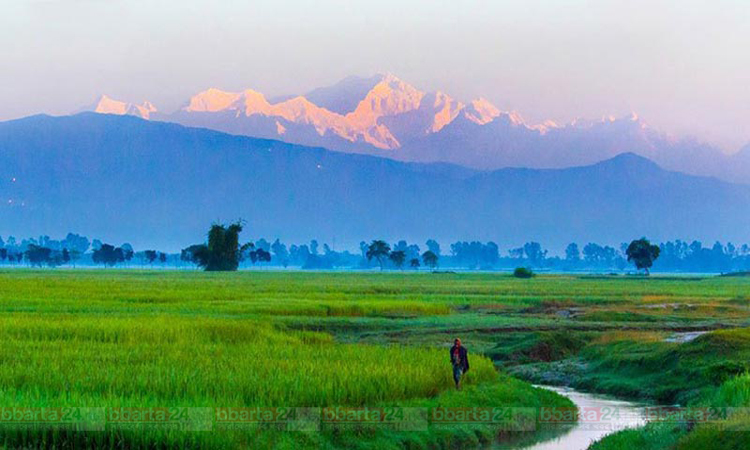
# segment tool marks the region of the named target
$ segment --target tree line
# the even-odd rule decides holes
[[[25,264],[34,267],[49,267],[87,265],[99,265],[110,267],[139,263],[143,266],[147,264],[153,266],[156,262],[166,266],[170,258],[167,253],[154,250],[145,250],[136,252],[128,242],[117,246],[102,242],[96,238],[90,241],[87,237],[76,234],[69,233],[63,240],[54,240],[46,236],[24,239],[19,242],[15,237],[9,236],[6,241],[0,236],[0,264],[8,264],[12,265]]]
[[[190,245],[177,254],[151,249],[135,251],[128,242],[118,245],[70,233],[62,240],[53,240],[47,236],[18,240],[14,237],[0,238],[0,264],[42,267],[98,265],[108,267],[120,266],[217,267],[221,267],[213,248],[237,245],[237,250],[228,252],[229,268],[272,267],[291,267],[305,269],[337,269],[430,270],[438,269],[505,270],[521,267],[552,271],[596,271],[603,272],[624,271],[634,267],[627,254],[629,243],[611,246],[590,242],[584,244],[570,243],[560,255],[554,255],[540,243],[532,241],[503,251],[496,242],[460,241],[452,243],[445,249],[433,238],[423,244],[399,240],[393,243],[378,239],[360,242],[358,251],[338,250],[316,240],[305,243],[288,245],[279,239],[269,240],[262,238],[240,244],[241,224],[214,225],[208,233],[206,243]],[[676,240],[658,244],[659,256],[653,263],[652,270],[667,272],[725,272],[750,270],[750,246],[716,242],[710,246],[704,246],[701,242]]]

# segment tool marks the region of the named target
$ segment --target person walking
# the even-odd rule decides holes
[[[466,348],[462,346],[460,338],[455,338],[453,347],[450,350],[450,359],[453,369],[453,376],[456,387],[456,389],[461,389],[460,381],[462,377],[469,369],[468,353]]]

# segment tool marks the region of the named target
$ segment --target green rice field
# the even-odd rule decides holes
[[[494,445],[518,446],[546,438],[542,433],[501,429],[497,424],[465,423],[437,427],[429,416],[414,430],[361,422],[344,428],[325,423],[306,430],[290,430],[285,423],[242,423],[218,430],[215,411],[222,408],[282,408],[296,413],[323,408],[398,408],[400,412],[437,408],[515,408],[512,423],[535,421],[538,407],[572,407],[567,398],[531,386],[530,382],[560,384],[661,404],[750,406],[747,381],[750,368],[750,277],[649,277],[548,275],[524,280],[501,274],[363,273],[330,273],[251,271],[232,273],[118,270],[9,270],[0,272],[0,409],[61,408],[97,418],[65,425],[1,423],[0,444],[8,448],[267,448],[446,448]],[[615,434],[596,444],[597,448],[626,448],[644,439],[656,448],[700,448],[719,427],[715,424],[670,427],[653,423],[644,428]],[[471,351],[471,367],[461,391],[454,390],[447,349],[457,335]],[[137,411],[141,408],[177,414],[179,425],[152,422],[110,423],[112,411]],[[692,332],[704,333],[688,343],[671,342],[671,335]],[[741,428],[746,419],[736,415],[725,422]],[[737,431],[732,438],[743,442],[744,431]]]

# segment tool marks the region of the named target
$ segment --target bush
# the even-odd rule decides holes
[[[517,278],[531,278],[535,276],[535,275],[530,269],[522,267],[519,267],[514,270],[513,276]]]

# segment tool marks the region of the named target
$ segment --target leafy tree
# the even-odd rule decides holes
[[[652,266],[654,261],[660,256],[660,249],[658,245],[653,245],[644,237],[630,243],[626,251],[627,259],[629,262],[633,262],[638,270],[644,269],[647,275],[649,275],[649,270]]]
[[[134,255],[134,250],[131,244],[127,243],[123,243],[120,248],[122,249],[125,261],[131,261]]]
[[[401,269],[405,261],[406,257],[406,253],[402,250],[398,250],[396,251],[392,251],[389,256],[389,258],[392,262],[398,269]]]
[[[161,252],[159,254],[159,260],[162,265],[166,263],[167,259],[167,255],[165,253]]]
[[[241,247],[239,244],[239,235],[243,228],[241,222],[237,222],[228,226],[221,224],[213,224],[208,234],[208,243],[203,245],[196,246],[195,258],[199,266],[203,267],[207,271],[236,271],[238,267],[242,255],[249,246],[248,244]]]
[[[285,268],[288,264],[289,260],[289,253],[286,246],[277,238],[271,246],[271,249],[276,258],[276,260],[280,262]]]
[[[420,262],[418,258],[412,258],[410,261],[410,267],[414,269],[418,269],[420,266]]]
[[[5,261],[8,257],[8,250],[5,248],[0,248],[0,261]]]
[[[180,254],[180,260],[186,262],[194,264],[198,264],[198,261],[196,257],[196,252],[200,251],[200,249],[204,246],[199,244],[197,245],[192,245],[182,250]]]
[[[261,263],[266,262],[270,262],[271,260],[271,256],[270,252],[267,251],[262,248],[259,248],[255,251],[256,255],[257,261]]]
[[[366,254],[368,260],[376,259],[378,261],[381,271],[383,268],[383,263],[385,259],[390,253],[390,247],[385,241],[379,240],[373,240],[371,244],[368,247]]]
[[[64,248],[61,255],[63,264],[68,264],[71,260],[71,256],[69,250],[66,248]]]
[[[545,258],[547,254],[547,250],[544,250],[540,244],[536,242],[529,242],[523,245],[523,250],[525,255],[528,260],[534,264],[540,264]]]
[[[158,257],[158,252],[155,250],[146,250],[144,253],[146,259],[151,266],[154,263]]]
[[[437,266],[438,262],[438,255],[431,250],[428,250],[423,253],[422,258],[423,261],[425,265],[433,269]]]
[[[49,264],[52,250],[49,248],[33,244],[30,244],[25,252],[25,256],[28,262],[33,266],[40,267],[45,264]]]
[[[88,250],[91,245],[88,238],[77,234],[69,233],[66,237],[63,242],[63,246],[71,251],[76,251],[80,254],[84,254]],[[101,246],[101,243],[98,245]]]
[[[97,249],[93,251],[92,258],[93,262],[102,264],[111,267],[118,263],[125,261],[123,249],[119,247],[116,248],[109,244],[103,244]]]
[[[434,239],[430,239],[426,241],[426,245],[429,251],[430,251],[434,254],[439,258],[441,254],[441,251],[439,243],[435,240]]]
[[[576,243],[570,243],[565,250],[565,260],[572,262],[578,262],[581,258],[579,248]]]

